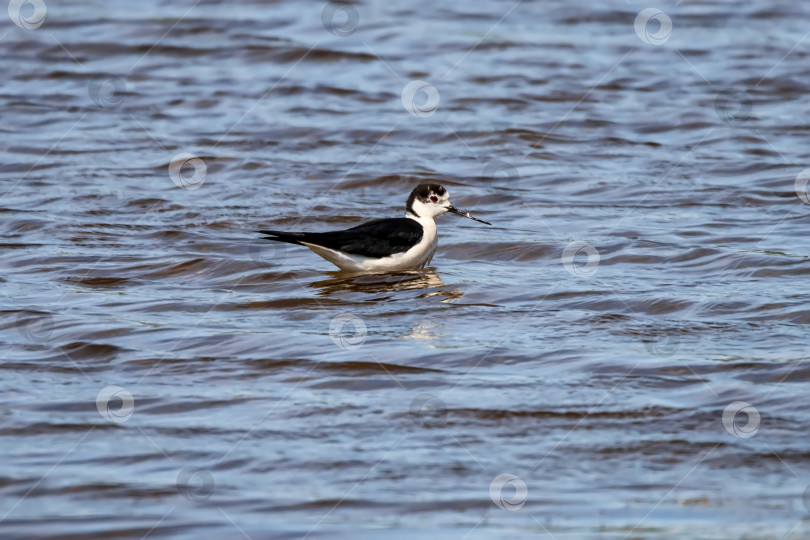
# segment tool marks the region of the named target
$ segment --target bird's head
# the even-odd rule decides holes
[[[489,223],[472,216],[469,212],[461,211],[450,204],[449,198],[449,194],[445,188],[438,184],[419,184],[411,193],[408,199],[405,211],[409,214],[419,218],[433,218],[444,213],[450,212],[477,221],[490,225]]]

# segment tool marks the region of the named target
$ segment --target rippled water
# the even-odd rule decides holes
[[[810,534],[810,366],[807,362],[809,242],[808,227],[809,6],[785,1],[666,3],[658,12],[636,2],[447,2],[326,4],[322,2],[45,2],[24,5],[1,23],[0,212],[2,247],[0,537],[393,538],[805,538]],[[407,192],[424,180],[444,184],[456,204],[495,224],[490,227],[448,215],[439,218],[440,248],[427,272],[347,278],[306,249],[261,242],[257,228],[326,230],[402,213]]]

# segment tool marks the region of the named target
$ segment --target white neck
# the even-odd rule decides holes
[[[424,226],[431,225],[435,228],[435,222],[433,216],[418,216],[406,210],[405,217],[411,219],[412,219],[418,222]]]
[[[406,217],[417,222],[422,226],[423,232],[422,238],[416,249],[417,253],[415,256],[419,258],[421,262],[417,266],[420,268],[429,263],[437,247],[438,241],[436,224],[432,216],[426,216],[418,217],[411,213],[406,211]]]

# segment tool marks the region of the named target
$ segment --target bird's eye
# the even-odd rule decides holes
[[[430,198],[430,200],[434,203],[438,202],[438,197],[435,195],[431,195]]]

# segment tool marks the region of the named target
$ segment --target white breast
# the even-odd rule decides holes
[[[405,252],[381,259],[378,261],[382,266],[381,270],[406,270],[419,269],[429,264],[437,248],[438,242],[435,221],[431,218],[420,218],[415,220],[423,226],[423,236],[420,242],[415,246]]]

